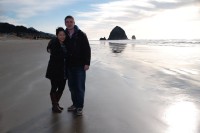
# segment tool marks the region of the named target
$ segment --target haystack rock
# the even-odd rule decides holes
[[[111,32],[109,36],[108,40],[123,40],[128,39],[126,33],[125,32],[121,27],[117,26],[111,31]]]

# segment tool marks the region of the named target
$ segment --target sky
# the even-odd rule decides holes
[[[124,29],[129,39],[134,35],[135,35],[137,39],[200,39],[200,0],[55,0],[0,0],[0,22],[7,22],[11,24],[18,25],[22,25],[28,27],[33,27],[37,30],[50,33],[55,34],[55,29],[60,26],[65,28],[64,22],[64,18],[68,15],[74,16],[76,25],[83,31],[87,34],[89,40],[99,40],[100,37],[104,37],[108,38],[111,31],[115,26],[119,26]]]

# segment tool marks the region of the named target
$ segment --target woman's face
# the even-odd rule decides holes
[[[64,42],[66,36],[64,31],[60,31],[57,36],[57,37],[60,42]]]

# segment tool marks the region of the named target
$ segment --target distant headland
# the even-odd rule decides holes
[[[126,33],[125,32],[121,27],[117,26],[110,32],[109,38],[108,36],[108,40],[127,40],[128,39]],[[101,40],[106,40],[106,38],[104,37],[102,38],[99,39]],[[134,36],[133,34],[132,39],[136,39],[135,34]]]
[[[37,30],[32,27],[28,28],[24,26],[16,26],[8,23],[4,23],[0,22],[0,34],[3,35],[10,36],[14,36],[22,38],[37,39],[50,39],[54,37],[56,36],[53,34],[47,33],[40,31]]]

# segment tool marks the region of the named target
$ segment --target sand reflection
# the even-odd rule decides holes
[[[169,128],[168,129],[166,133],[196,133],[198,129],[197,130],[198,118],[197,120],[198,116],[197,111],[198,111],[194,103],[185,101],[181,101],[183,102],[178,102],[173,104],[166,110],[165,114],[165,118]]]

